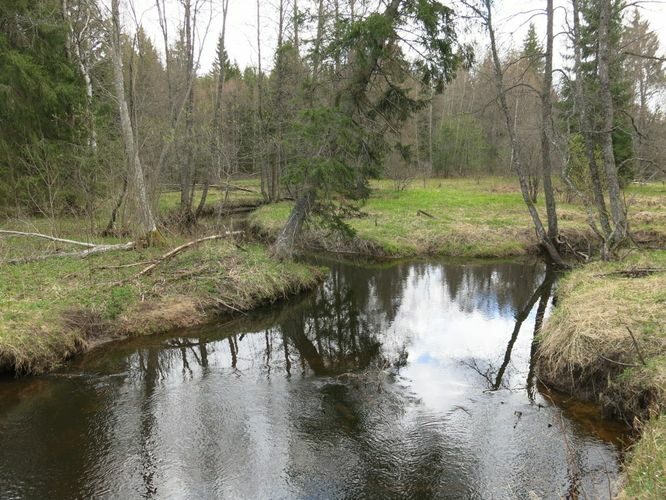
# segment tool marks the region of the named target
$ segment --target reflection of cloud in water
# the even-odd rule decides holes
[[[243,317],[225,325],[214,325],[178,336],[137,339],[84,359],[70,369],[82,378],[54,378],[44,398],[6,410],[0,418],[0,436],[12,435],[11,442],[0,448],[0,489],[9,482],[21,496],[39,497],[57,490],[56,497],[101,496],[112,493],[122,497],[150,496],[177,497],[283,498],[364,497],[523,498],[532,490],[542,497],[564,496],[574,481],[561,437],[552,425],[560,411],[539,398],[544,407],[532,404],[525,390],[486,392],[498,373],[512,389],[527,384],[537,304],[544,304],[535,293],[543,276],[542,266],[510,263],[468,265],[401,263],[387,268],[335,266],[326,284],[304,298]],[[562,419],[579,468],[589,474],[584,480],[587,494],[607,494],[594,483],[605,479],[604,462],[617,466],[613,447],[578,429],[576,422]],[[489,373],[488,382],[469,366],[473,363]],[[30,460],[15,460],[29,450]]]

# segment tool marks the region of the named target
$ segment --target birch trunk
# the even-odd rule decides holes
[[[554,194],[551,175],[552,170],[551,155],[551,146],[552,104],[551,100],[552,82],[553,40],[553,0],[547,0],[547,33],[545,59],[544,77],[542,93],[541,99],[542,103],[542,117],[541,140],[543,180],[544,194],[546,204],[548,225],[548,237],[554,245],[557,240],[559,231]]]
[[[601,144],[609,196],[609,200],[614,229],[610,237],[609,245],[613,249],[627,238],[627,222],[623,204],[614,155],[612,133],[614,128],[613,107],[610,79],[610,49],[609,30],[611,14],[611,0],[601,0],[598,35],[599,39],[599,56],[598,65],[600,88],[601,111],[603,119],[603,129],[601,133]]]
[[[522,196],[534,225],[539,242],[546,250],[557,266],[566,267],[558,251],[549,239],[537,210],[530,197],[527,175],[520,159],[520,149],[510,111],[507,102],[503,84],[503,74],[496,43],[494,28],[492,24],[492,15],[491,0],[483,0],[486,11],[484,15],[489,35],[491,52],[495,74],[495,81],[498,99],[505,121],[510,141],[512,166],[518,176]]]
[[[119,0],[112,0],[112,25],[111,48],[113,67],[114,87],[120,115],[121,128],[129,174],[134,184],[134,191],[139,212],[141,227],[145,235],[149,235],[149,241],[158,230],[146,192],[145,181],[142,166],[134,140],[134,136],[127,103],[125,96],[125,89],[122,56],[120,41],[120,27]]]

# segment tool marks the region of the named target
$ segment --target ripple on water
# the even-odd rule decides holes
[[[557,498],[575,494],[606,498],[618,471],[621,431],[614,425],[603,421],[595,407],[563,399],[540,388],[531,369],[534,332],[550,308],[551,276],[541,264],[531,262],[460,264],[418,262],[364,267],[335,264],[326,283],[310,295],[232,321],[167,336],[137,339],[100,348],[54,376],[0,383],[0,496],[4,498],[142,497],[317,498],[431,498]]]

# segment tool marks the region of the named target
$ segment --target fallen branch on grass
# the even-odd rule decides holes
[[[128,242],[128,243],[105,245],[97,245],[83,251],[77,252],[53,253],[5,261],[5,264],[20,264],[41,261],[53,258],[71,257],[76,258],[84,258],[91,255],[113,251],[130,250],[135,248],[135,242]]]
[[[641,366],[633,363],[626,363],[615,360],[610,359],[600,354],[598,356],[608,362],[622,366],[629,367],[638,367]]]
[[[120,269],[134,267],[142,265],[150,264],[155,262],[154,260],[151,260],[147,261],[143,261],[132,263],[120,265],[104,266],[97,267],[92,269],[93,271],[100,270],[105,270]]]
[[[56,237],[44,234],[38,233],[26,232],[11,230],[4,230],[0,229],[0,234],[5,234],[13,236],[32,237],[46,239],[51,241],[75,245],[82,246],[90,248],[94,248],[98,246],[97,244],[66,239]]]
[[[420,209],[418,210],[417,211],[417,215],[423,215],[430,218],[435,219],[436,219],[436,217],[427,212],[424,211]]]
[[[626,325],[625,326],[625,327],[629,333],[632,339],[633,344],[636,351],[641,362],[645,367],[646,363],[645,359],[640,351],[638,343],[631,329]]]
[[[666,268],[648,267],[636,267],[623,270],[613,271],[608,273],[596,274],[595,277],[622,276],[622,277],[635,278],[648,276],[657,273],[662,272],[666,272]]]
[[[216,184],[214,185],[210,185],[211,188],[223,189],[227,189],[233,191],[241,191],[255,194],[259,194],[259,192],[255,190],[235,185],[227,184]]]
[[[86,250],[78,252],[52,253],[9,260],[4,263],[9,264],[19,264],[46,260],[51,258],[68,257],[83,258],[92,255],[111,251],[122,250],[129,250],[135,248],[135,242],[131,242],[119,244],[99,244],[66,239],[44,234],[11,230],[4,230],[0,229],[0,235],[4,234],[12,236],[31,237],[45,239],[56,242],[86,247]]]
[[[116,283],[117,284],[123,284],[130,280],[136,279],[149,274],[157,267],[163,263],[168,261],[185,250],[203,242],[220,239],[236,235],[243,234],[243,231],[227,231],[227,232],[197,239],[179,246],[173,249],[154,260],[152,263],[130,278]]]

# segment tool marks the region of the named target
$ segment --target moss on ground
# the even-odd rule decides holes
[[[265,248],[259,245],[245,245],[240,251],[233,242],[218,240],[205,243],[180,254],[158,266],[152,274],[137,279],[133,277],[153,259],[166,252],[168,248],[154,248],[94,255],[85,259],[55,258],[40,262],[0,266],[0,367],[22,373],[36,373],[49,370],[68,357],[81,351],[101,340],[122,336],[162,332],[177,327],[191,326],[203,322],[213,313],[243,311],[316,285],[323,276],[322,270],[295,263],[280,263],[270,258]],[[185,240],[173,238],[168,244],[175,246]]]
[[[372,184],[372,196],[361,206],[362,216],[345,219],[356,232],[356,239],[347,242],[327,230],[312,227],[306,236],[304,245],[334,251],[347,251],[384,256],[403,257],[421,255],[440,255],[470,257],[505,257],[525,254],[536,248],[537,240],[515,179],[483,178],[478,180],[466,179],[428,180],[424,188],[423,183],[415,183],[404,191],[396,191],[390,181],[377,181]],[[660,184],[634,185],[626,193],[632,228],[641,243],[658,247],[666,244],[666,188]],[[566,203],[560,198],[558,205],[561,232],[575,245],[583,245],[594,238],[587,224],[584,209],[580,204]],[[250,218],[251,225],[256,232],[270,238],[274,237],[287,219],[292,203],[284,202],[260,208]],[[538,206],[545,222],[545,209],[541,198]],[[417,211],[429,213],[433,219]]]

